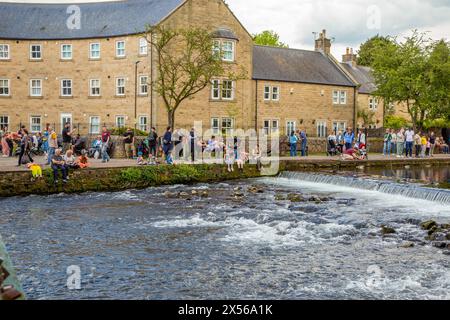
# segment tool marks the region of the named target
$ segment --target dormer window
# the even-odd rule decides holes
[[[234,60],[234,55],[235,57],[234,50],[235,46],[234,45],[234,41],[229,40],[225,40],[223,41],[222,42],[222,58],[224,61],[233,62]]]

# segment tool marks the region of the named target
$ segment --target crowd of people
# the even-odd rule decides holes
[[[433,157],[436,151],[437,151],[443,154],[449,154],[449,146],[443,137],[437,137],[433,131],[429,134],[421,132],[416,132],[411,128],[406,129],[402,128],[400,130],[386,129],[386,132],[384,136],[383,155],[388,157],[393,156],[400,158],[413,158],[414,155],[417,158]]]
[[[297,130],[291,132],[288,138],[288,142],[290,149],[290,156],[293,157],[297,157],[297,150],[299,144],[300,146],[301,156],[305,158],[308,154],[308,150],[307,141],[308,140],[307,135],[305,130]]]
[[[358,130],[356,135],[352,128],[347,128],[344,133],[343,131],[331,132],[327,139],[327,155],[332,156],[341,155],[343,160],[363,160],[367,158],[367,137],[365,132],[362,128]]]

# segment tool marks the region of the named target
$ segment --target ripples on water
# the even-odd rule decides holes
[[[426,234],[417,226],[420,221],[432,218],[442,222],[450,222],[450,207],[431,202],[337,186],[277,178],[267,178],[259,180],[196,186],[180,186],[114,193],[90,193],[72,196],[60,195],[45,197],[12,198],[0,200],[3,211],[0,222],[0,231],[6,243],[28,297],[32,299],[322,299],[450,299],[450,257],[441,251],[421,242]],[[285,201],[274,201],[275,194],[294,192],[310,195],[332,195],[332,202],[291,204]],[[82,291],[69,291],[66,287],[66,268],[71,265],[80,265],[82,273]],[[192,201],[165,198],[164,193],[168,188],[171,192],[210,189],[210,199],[193,197]],[[234,187],[242,186],[244,190],[253,183],[265,185],[265,193],[249,194],[242,200],[232,199]],[[395,235],[383,238],[378,232],[382,223],[393,227],[398,231]],[[407,241],[416,242],[415,248],[400,248]]]

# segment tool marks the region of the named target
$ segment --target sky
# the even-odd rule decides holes
[[[332,50],[333,55],[339,59],[344,52],[346,47],[352,47],[357,51],[360,44],[372,36],[377,34],[403,37],[411,33],[413,29],[429,32],[429,36],[434,39],[450,39],[450,0],[276,0],[226,0],[231,9],[251,34],[267,30],[273,30],[279,34],[281,40],[293,48],[314,50],[314,32],[320,32],[325,28],[329,37],[333,39]],[[0,0],[6,2],[33,2],[42,3],[46,2],[63,3],[95,2],[106,0]]]

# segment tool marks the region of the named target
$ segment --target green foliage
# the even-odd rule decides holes
[[[142,177],[142,171],[140,168],[136,167],[131,167],[126,169],[125,169],[120,172],[119,181],[125,183],[134,183],[140,181]]]
[[[387,128],[391,128],[397,130],[410,126],[410,124],[407,119],[397,116],[390,115],[385,117],[384,127]]]
[[[201,178],[201,174],[200,173],[195,166],[187,165],[178,165],[171,167],[171,178],[173,181],[173,183],[186,183],[187,181],[192,182],[197,182]]]
[[[118,128],[112,128],[110,131],[111,135],[116,135],[121,136],[127,131],[127,127],[122,127]],[[139,130],[140,129],[133,129],[133,128],[131,129],[135,132],[135,136],[147,136],[148,134],[147,132]]]
[[[360,108],[357,113],[358,118],[360,118],[363,120],[363,124],[366,126],[368,126],[374,124],[375,112],[373,111],[367,110]]]
[[[389,37],[385,37],[377,35],[368,40],[360,46],[360,50],[358,52],[358,57],[357,61],[358,65],[371,66],[373,62],[374,58],[374,49],[382,49],[386,46],[392,45],[392,41]]]
[[[276,47],[286,48],[290,47],[288,45],[280,41],[280,37],[279,36],[275,31],[270,30],[266,30],[262,32],[257,34],[253,34],[253,40],[255,44],[260,45]]]
[[[425,129],[440,128],[450,128],[450,121],[449,119],[439,118],[437,119],[429,119],[425,120],[423,126]]]

